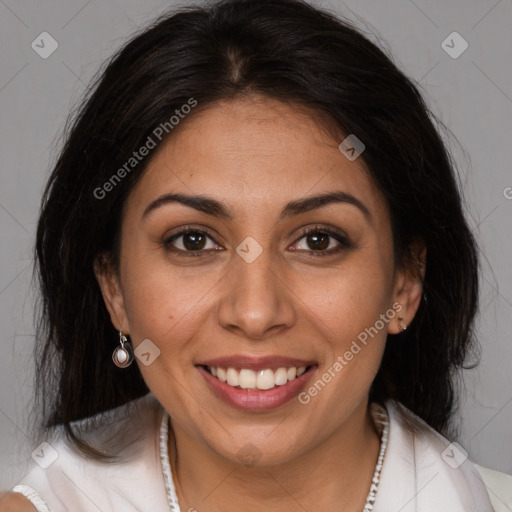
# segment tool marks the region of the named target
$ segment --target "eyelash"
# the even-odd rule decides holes
[[[336,254],[345,249],[349,249],[354,247],[345,234],[332,229],[322,228],[318,226],[314,226],[302,232],[296,242],[313,233],[327,235],[335,239],[339,244],[336,248],[327,250],[310,250],[310,255],[314,257],[322,257]],[[199,229],[192,226],[188,226],[183,230],[167,238],[163,241],[163,245],[166,250],[180,256],[189,257],[199,257],[210,250],[185,251],[172,246],[172,242],[185,235],[192,233],[206,235],[218,245],[211,234],[207,231],[203,229]],[[299,250],[296,252],[304,252],[304,250]]]

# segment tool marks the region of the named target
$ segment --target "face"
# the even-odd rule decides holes
[[[236,462],[249,442],[256,446],[262,463],[277,464],[309,451],[349,424],[352,416],[366,405],[370,386],[379,367],[388,333],[399,332],[399,316],[410,322],[422,292],[412,275],[395,268],[389,212],[383,197],[365,169],[362,157],[350,162],[338,148],[340,141],[332,137],[310,113],[263,97],[220,102],[193,116],[160,148],[126,201],[123,213],[119,276],[96,271],[114,326],[130,334],[135,349],[140,345],[146,354],[144,363],[136,359],[147,385],[172,416],[173,426],[211,451]],[[192,196],[186,205],[170,195]]]

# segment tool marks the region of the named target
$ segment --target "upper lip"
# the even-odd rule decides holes
[[[307,367],[317,363],[312,360],[306,360],[282,356],[260,356],[238,355],[226,356],[207,360],[197,363],[197,365],[213,367],[241,369],[250,369],[256,371],[268,369],[275,370],[282,367],[287,368],[294,367],[298,368],[303,367]]]

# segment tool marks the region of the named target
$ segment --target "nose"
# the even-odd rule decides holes
[[[291,283],[287,282],[285,266],[287,262],[281,262],[268,250],[264,249],[254,261],[246,260],[237,254],[233,256],[233,267],[226,279],[226,283],[218,312],[220,325],[225,329],[237,333],[247,339],[256,340],[263,340],[289,329],[296,320],[296,309],[293,302],[294,296]]]

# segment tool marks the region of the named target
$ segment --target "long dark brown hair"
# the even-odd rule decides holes
[[[93,272],[94,259],[104,253],[117,263],[122,206],[149,161],[147,157],[99,197],[98,191],[133,155],[161,123],[167,122],[192,97],[202,109],[216,101],[256,93],[291,104],[306,106],[331,120],[343,133],[356,135],[367,146],[362,157],[374,181],[386,199],[391,215],[396,266],[414,265],[408,246],[420,236],[428,246],[423,298],[413,323],[400,335],[389,336],[380,370],[371,387],[370,400],[397,399],[441,433],[447,433],[456,403],[456,376],[475,344],[472,331],[478,296],[478,263],[475,242],[464,218],[461,194],[455,167],[441,136],[439,124],[426,105],[416,85],[399,70],[389,56],[349,23],[298,0],[236,0],[219,2],[207,7],[191,7],[163,16],[131,40],[107,63],[66,130],[64,145],[44,193],[37,231],[36,269],[41,291],[36,346],[38,406],[43,430],[61,424],[69,437],[85,454],[105,458],[77,436],[70,423],[112,409],[149,393],[136,364],[122,370],[113,365],[111,355],[118,342]]]

